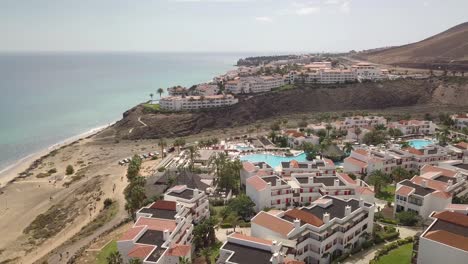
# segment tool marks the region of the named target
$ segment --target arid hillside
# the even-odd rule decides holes
[[[112,135],[120,139],[146,139],[163,137],[168,138],[185,136],[202,132],[212,129],[228,128],[252,123],[259,120],[293,114],[353,110],[375,110],[395,107],[440,105],[461,107],[468,106],[468,79],[450,77],[445,79],[413,80],[402,80],[377,83],[360,83],[333,87],[311,88],[303,88],[271,93],[243,98],[239,104],[229,108],[208,110],[203,112],[183,113],[150,113],[141,105],[135,107],[124,113],[124,118],[101,134],[107,136]]]
[[[368,60],[372,62],[397,66],[419,68],[429,68],[436,69],[440,67],[444,69],[451,70],[468,71],[468,22],[467,22],[451,28],[443,32],[418,42],[406,45],[385,49],[381,49],[373,51],[363,52],[356,54],[356,58]]]

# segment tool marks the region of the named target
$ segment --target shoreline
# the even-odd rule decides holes
[[[95,135],[100,132],[116,123],[118,121],[115,121],[108,124],[93,128],[80,134],[70,137],[64,140],[60,141],[45,148],[36,152],[30,154],[20,159],[9,165],[0,171],[0,189],[6,187],[10,183],[14,182],[17,178],[21,177],[21,173],[28,171],[31,166],[36,162],[48,155],[53,151],[65,147],[78,141]]]

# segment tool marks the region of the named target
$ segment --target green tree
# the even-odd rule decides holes
[[[408,226],[413,226],[417,224],[419,222],[421,222],[421,218],[417,213],[410,211],[403,211],[396,214],[396,217],[400,224]]]
[[[235,198],[229,201],[228,205],[227,206],[231,212],[233,212],[238,216],[242,217],[243,218],[247,218],[253,215],[256,212],[254,211],[255,203],[248,196],[244,194],[240,194]]]
[[[331,124],[329,123],[327,123],[325,127],[327,132],[327,136],[331,135],[330,134],[330,130],[333,128]]]
[[[279,122],[276,122],[274,123],[270,126],[270,129],[273,131],[279,131],[281,129],[280,124]]]
[[[211,261],[210,256],[211,258],[211,253],[210,248],[203,248],[201,251],[201,255],[204,257],[206,264],[211,264]]]
[[[376,130],[380,130],[385,131],[386,129],[385,125],[381,124],[378,124],[374,126],[375,131]]]
[[[444,146],[446,145],[449,139],[450,132],[448,127],[446,126],[445,126],[436,133],[436,137],[439,142],[439,145]]]
[[[124,190],[124,194],[126,201],[125,207],[129,215],[135,220],[135,212],[143,206],[146,199],[145,189],[144,188],[146,184],[146,178],[139,176],[135,176],[137,177],[132,178],[130,182]]]
[[[192,264],[191,260],[185,257],[179,257],[179,264]]]
[[[402,149],[408,148],[411,147],[410,143],[407,141],[403,141],[400,145]]]
[[[149,95],[151,99],[150,101],[151,105],[153,102],[153,98],[154,94],[152,93],[149,94]]]
[[[277,137],[277,133],[273,130],[269,133],[269,137],[273,143],[275,142]]]
[[[114,251],[110,253],[106,260],[108,264],[122,264],[124,263],[122,257],[119,252],[120,251]]]
[[[72,165],[68,165],[66,168],[66,175],[72,175],[74,173],[74,169]]]
[[[177,148],[178,153],[180,153],[180,147],[182,147],[186,144],[185,139],[181,138],[177,138],[174,142],[173,144],[175,148],[176,146]]]
[[[384,144],[386,141],[386,132],[381,130],[375,130],[365,134],[362,139],[362,141],[364,144],[371,145],[375,145]]]
[[[225,220],[225,222],[229,223],[233,228],[234,233],[235,231],[237,226],[241,221],[240,217],[236,214],[234,213],[230,213]]]
[[[141,259],[137,258],[131,258],[128,263],[129,264],[141,264],[143,263]]]
[[[392,175],[393,180],[397,183],[404,179],[406,179],[410,177],[410,175],[409,171],[408,171],[402,167],[399,166],[392,170],[391,176]]]
[[[389,128],[388,131],[389,136],[394,137],[394,138],[403,136],[403,134],[401,130],[397,128]]]
[[[389,182],[388,177],[380,170],[376,170],[372,172],[368,180],[370,184],[374,185],[374,190],[376,195],[380,194],[382,186]]]
[[[213,217],[210,218],[205,220],[200,223],[194,227],[193,232],[193,242],[196,247],[200,249],[209,247],[215,243],[216,241],[215,231],[214,229],[216,221]]]
[[[189,170],[192,171],[193,171],[194,167],[194,162],[195,158],[199,156],[198,150],[197,146],[193,145],[188,147],[190,163],[189,166]]]
[[[304,152],[306,155],[306,159],[310,161],[314,159],[318,154],[318,152],[316,148],[313,144],[306,142],[302,145],[302,148]]]
[[[134,155],[129,163],[127,170],[127,178],[130,180],[135,177],[139,175],[138,174],[140,170],[142,161],[139,155]]]
[[[162,93],[164,93],[164,89],[162,88],[158,88],[157,93],[159,93],[161,99],[162,96]]]
[[[347,141],[344,145],[343,150],[345,153],[350,154],[353,149],[353,147],[352,143],[348,142]]]
[[[359,136],[362,132],[362,130],[358,127],[356,127],[354,133],[355,131],[356,137],[356,139],[359,143],[360,139],[359,141]]]

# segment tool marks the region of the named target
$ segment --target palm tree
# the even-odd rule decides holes
[[[327,136],[329,136],[331,128],[332,129],[333,128],[331,124],[329,123],[327,123],[325,127],[327,131]]]
[[[277,136],[277,135],[275,131],[273,129],[269,134],[269,136],[274,144],[275,141]]]
[[[384,173],[380,170],[374,170],[369,177],[369,184],[370,182],[373,186],[374,184],[374,191],[376,195],[380,194],[382,186],[389,181],[388,180],[388,179]]]
[[[189,168],[191,172],[193,169],[195,156],[196,158],[199,154],[198,153],[197,147],[193,145],[188,148],[189,152],[190,163]]]
[[[396,167],[392,172],[392,176],[393,180],[397,183],[401,181],[403,179],[405,179],[409,177],[409,172],[403,168],[399,166],[400,167]]]
[[[121,255],[120,255],[119,251],[113,251],[106,259],[108,264],[123,264],[123,260]]]
[[[411,146],[408,141],[405,141],[400,144],[400,145],[402,149],[403,149],[411,147]]]
[[[150,93],[150,97],[151,99],[150,103],[152,104],[153,102],[153,98],[154,94],[152,93]]]
[[[203,248],[201,251],[201,255],[205,258],[205,262],[208,264],[211,264],[210,254],[211,256],[210,248]]]
[[[445,145],[447,143],[449,136],[450,132],[447,126],[444,126],[442,129],[437,132],[436,136],[439,142],[439,145]]]
[[[142,264],[142,260],[138,258],[133,258],[129,260],[128,264]]]
[[[159,139],[158,145],[161,149],[161,157],[163,158],[165,157],[164,153],[164,149],[167,145],[166,140],[165,142],[164,138],[160,138],[162,139]]]
[[[232,213],[226,218],[226,222],[228,222],[233,227],[233,231],[236,232],[236,227],[240,222],[240,218],[236,213]]]
[[[185,139],[181,138],[177,138],[174,142],[173,144],[176,148],[177,146],[178,153],[180,153],[180,147],[184,146],[185,144]]]
[[[164,89],[162,88],[158,88],[157,91],[158,94],[159,92],[160,98],[162,97],[162,93],[164,93]]]
[[[353,150],[353,146],[352,145],[350,142],[346,142],[344,145],[343,150],[344,152],[349,154]]]
[[[359,136],[362,132],[362,130],[358,127],[355,128],[355,133],[357,138],[356,138],[359,143]]]

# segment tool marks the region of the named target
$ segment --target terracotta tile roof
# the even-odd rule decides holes
[[[425,154],[421,151],[412,147],[406,147],[408,148],[404,148],[403,150],[412,154],[417,155],[423,155]]]
[[[155,246],[147,245],[136,245],[130,250],[128,254],[127,254],[129,258],[133,258],[144,259],[154,250]]]
[[[314,215],[310,213],[294,208],[295,209],[293,209],[286,211],[285,216],[288,216],[292,218],[296,218],[304,222],[318,227],[324,224],[324,223],[321,219]]]
[[[155,202],[150,206],[150,208],[164,210],[176,211],[176,202],[172,201],[159,200]]]
[[[175,244],[167,251],[166,255],[171,256],[176,256],[181,257],[188,256],[191,250],[191,246],[189,245],[185,245]]]
[[[262,176],[266,176],[271,175],[269,173],[264,170],[260,170],[254,175],[261,177]]]
[[[452,197],[452,195],[450,193],[442,191],[437,191],[432,193],[431,194],[431,195],[444,199],[448,199]]]
[[[285,211],[274,209],[270,210],[266,213],[268,213],[275,216],[280,214],[284,212]]]
[[[299,163],[295,160],[291,160],[290,163],[290,167],[293,168],[299,168]]]
[[[288,236],[286,235],[294,228],[293,224],[289,222],[262,211],[262,212],[258,213],[252,220],[252,222],[275,232],[284,236]]]
[[[457,144],[455,145],[462,149],[468,149],[468,143],[466,142],[460,142]]]
[[[294,138],[300,137],[304,137],[305,135],[304,133],[295,131],[288,131],[290,132],[286,132],[286,134],[292,137],[296,137]]]
[[[400,187],[400,188],[396,190],[396,194],[404,196],[407,196],[416,189],[413,188],[408,186],[404,186],[404,185]]]
[[[338,176],[342,178],[342,179],[350,184],[356,184],[356,181],[351,178],[348,174],[344,173],[336,173]]]
[[[365,168],[367,167],[367,163],[352,157],[348,157],[344,159],[345,162],[349,162],[361,168]]]
[[[353,151],[359,154],[364,155],[365,155],[365,156],[369,154],[368,151],[367,151],[364,149],[358,149]]]
[[[416,176],[411,179],[411,182],[422,186],[423,179],[424,180],[425,180],[427,184],[427,188],[428,186],[429,188],[441,191],[445,191],[448,185],[447,184],[447,183],[440,181],[429,179],[420,176]]]
[[[243,165],[243,169],[249,172],[251,172],[255,171],[256,168],[255,167],[252,163],[248,162],[243,162],[242,165]]]
[[[447,205],[445,209],[448,210],[468,210],[468,204],[451,204]]]
[[[123,241],[126,240],[131,240],[135,238],[144,228],[144,226],[137,226],[139,227],[134,227],[128,230],[124,233],[122,235],[119,240]]]
[[[433,215],[433,217],[438,219],[444,221],[448,222],[468,228],[468,216],[458,213],[454,212],[444,211],[442,212],[440,212]]]
[[[368,187],[358,187],[357,189],[356,187],[356,191],[358,194],[365,195],[370,195],[375,193]]]
[[[237,239],[249,241],[262,244],[268,245],[272,245],[272,241],[255,237],[249,236],[243,234],[237,233],[235,233],[230,236]]]
[[[431,231],[427,233],[424,237],[444,244],[447,245],[461,249],[465,251],[468,251],[468,237],[467,237],[449,232],[444,230],[437,230],[435,231]]]
[[[324,158],[323,160],[331,166],[335,166],[334,162],[330,159],[328,159]]]
[[[254,176],[247,179],[246,182],[247,185],[251,185],[253,187],[258,191],[264,190],[267,186],[267,182],[264,181],[264,180],[257,176]]]
[[[441,172],[443,176],[451,177],[455,177],[455,176],[457,172],[452,170],[426,164],[421,169],[421,173],[432,172]]]
[[[163,231],[167,229],[168,230],[172,232],[176,227],[176,223],[175,220],[171,220],[152,218],[140,217],[137,221],[134,226],[136,227],[143,226],[148,226],[148,229],[153,230]]]

